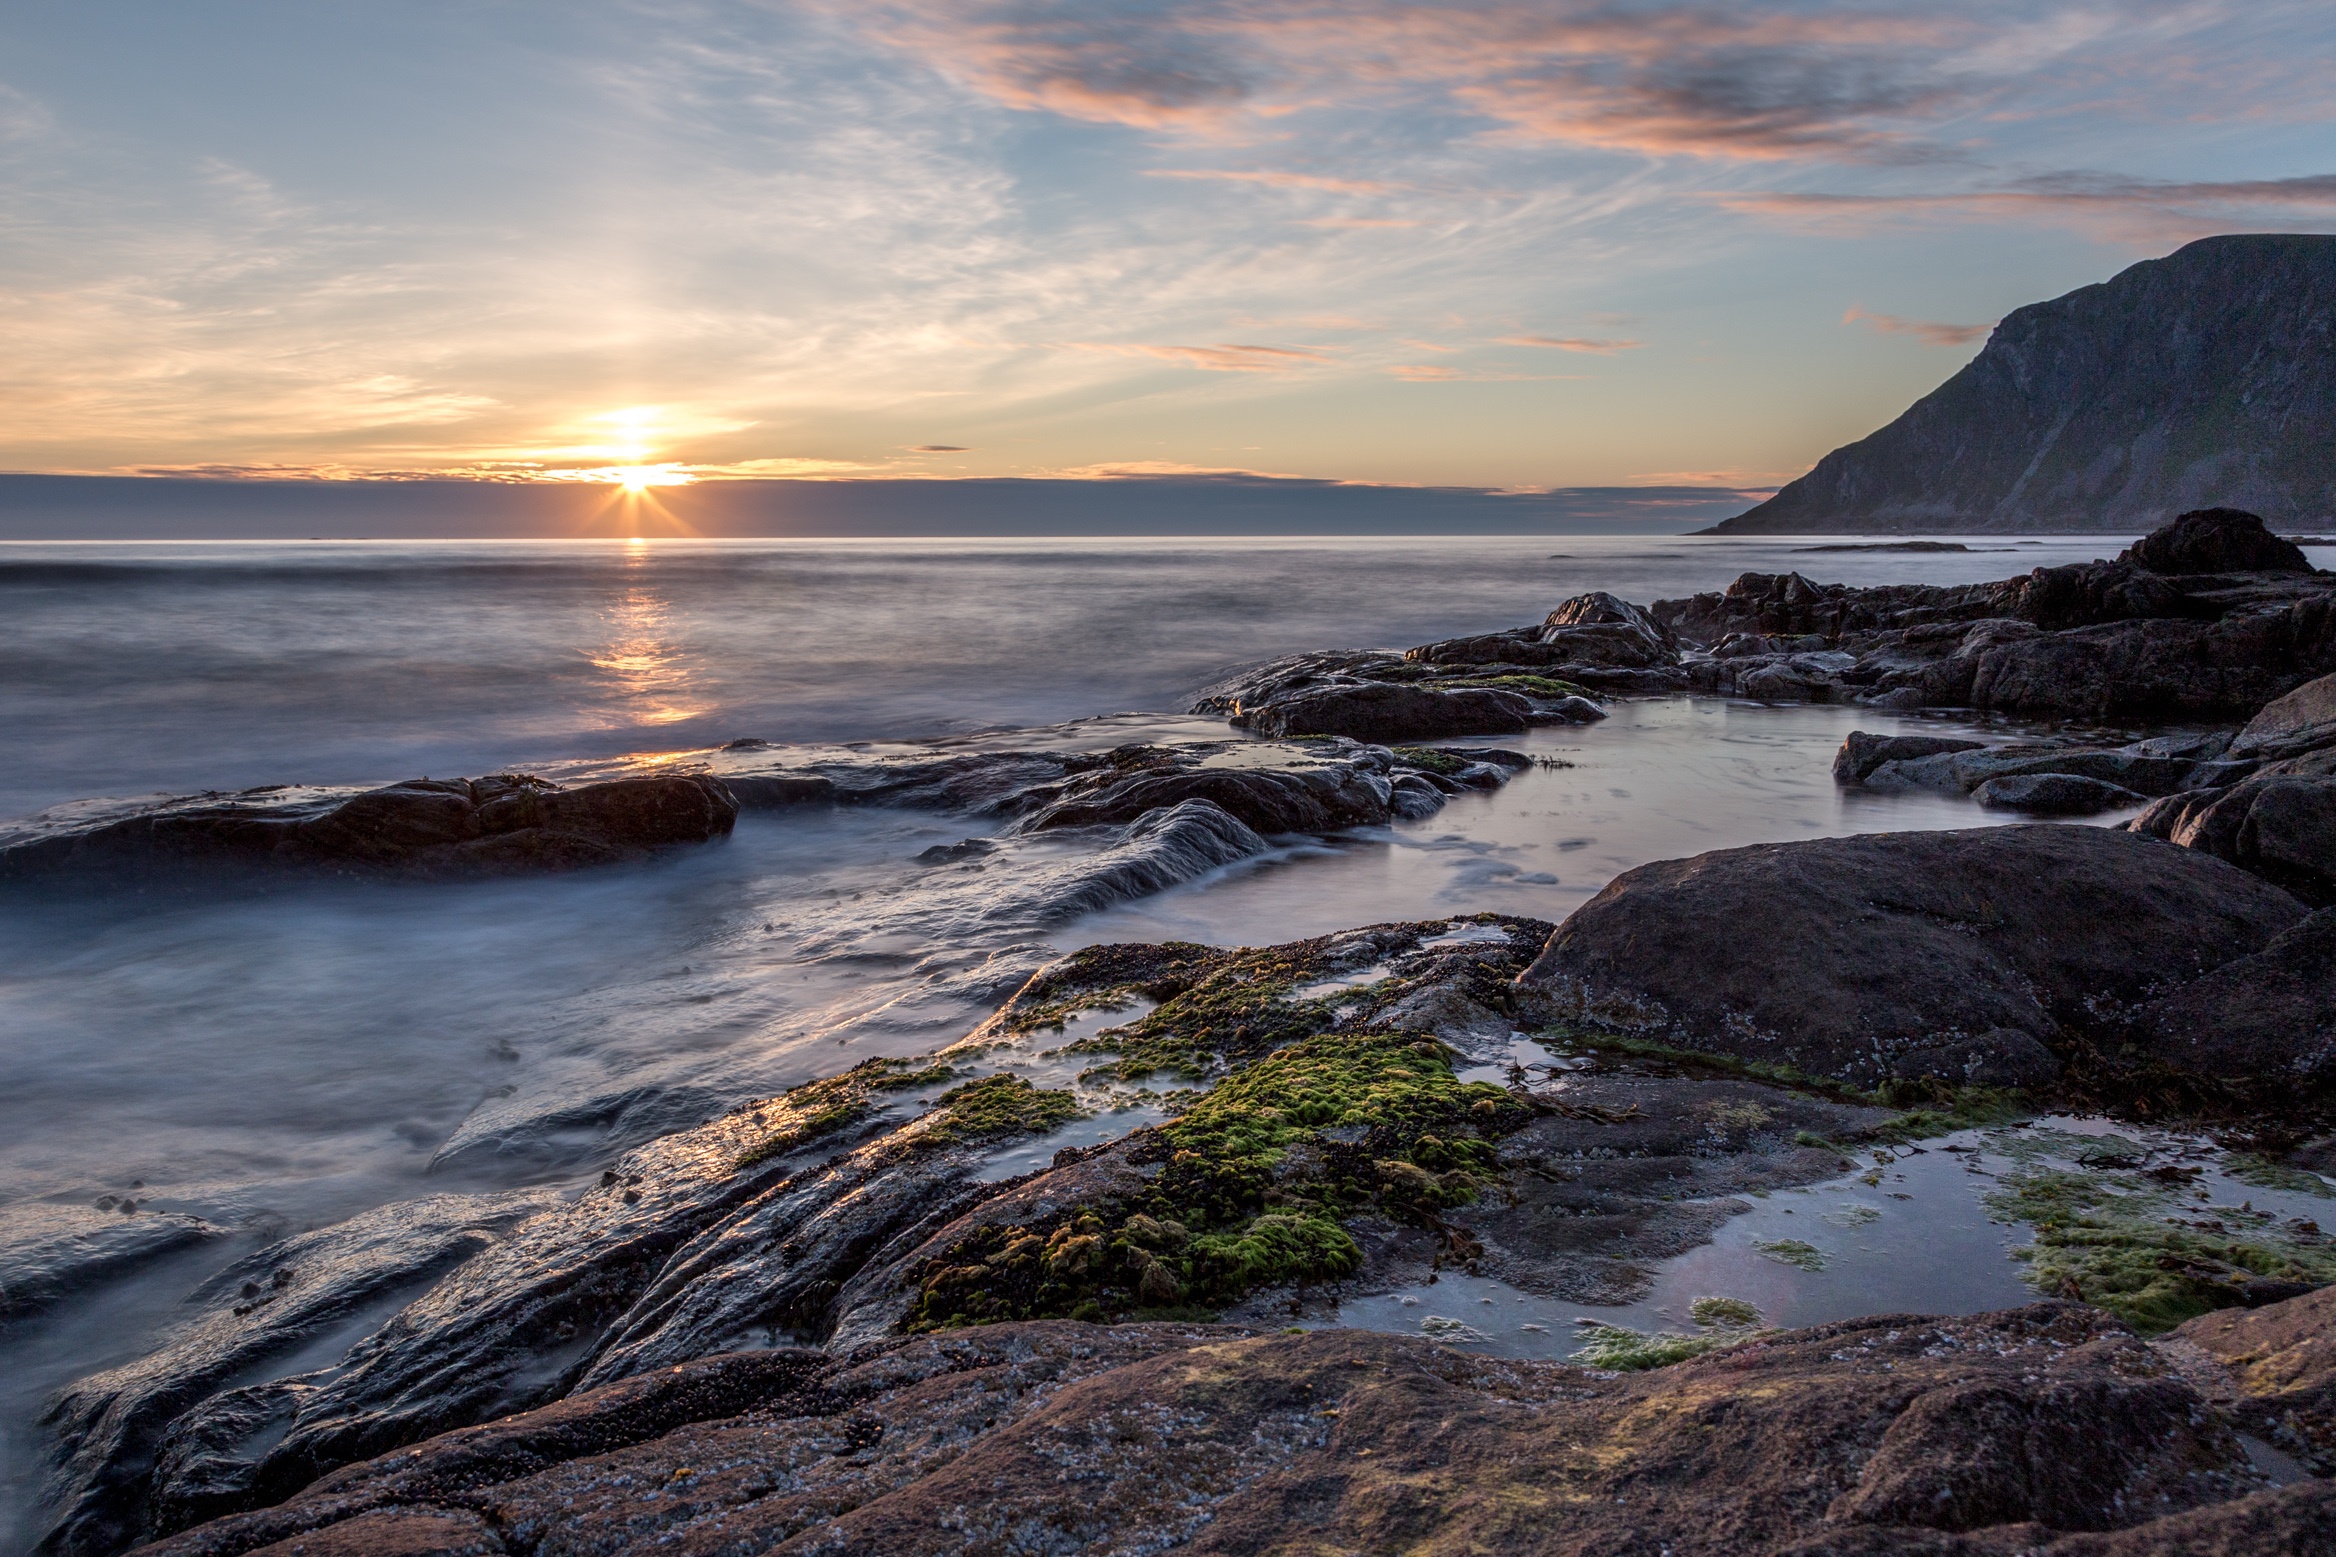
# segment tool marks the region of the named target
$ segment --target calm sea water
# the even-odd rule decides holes
[[[1557,919],[1632,864],[1752,841],[1981,820],[1959,802],[1838,795],[1827,764],[1847,730],[1893,723],[1858,711],[1671,699],[1621,703],[1602,725],[1535,732],[1532,748],[1565,761],[1418,823],[1284,852],[1064,925],[1013,912],[1014,895],[1071,863],[1037,856],[976,884],[916,864],[918,851],[979,829],[932,814],[810,811],[748,816],[730,844],[638,867],[541,880],[434,886],[315,885],[205,902],[77,895],[0,902],[0,1257],[109,1193],[240,1231],[0,1336],[0,1532],[35,1496],[39,1399],[66,1379],[140,1355],[194,1281],[262,1237],[438,1189],[567,1181],[642,1139],[876,1052],[914,1052],[956,1037],[1043,957],[1090,941],[1177,937],[1252,945],[1366,922],[1495,909]],[[1624,538],[1223,542],[0,545],[0,819],[83,798],[291,782],[352,783],[519,767],[570,773],[750,735],[782,743],[943,739],[1087,745],[1198,728],[1177,715],[1192,690],[1238,665],[1301,649],[1412,643],[1535,620],[1568,595],[1603,588],[1639,601],[1713,588],[1751,569],[1855,582],[1975,580],[2112,552],[2122,541],[1998,544],[1967,554],[1801,553],[1793,542]]]

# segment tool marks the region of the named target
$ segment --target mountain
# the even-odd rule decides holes
[[[2147,530],[2184,511],[2222,505],[2253,511],[2278,528],[2327,527],[2336,517],[2336,236],[2234,235],[2203,239],[2095,285],[2012,312],[1970,364],[1879,432],[1833,452],[1767,502],[1706,532]]]

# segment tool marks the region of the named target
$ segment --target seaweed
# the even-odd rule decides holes
[[[1763,1316],[1756,1306],[1744,1300],[1717,1296],[1694,1298],[1689,1309],[1690,1319],[1700,1327],[1739,1330],[1759,1328]]]
[[[2035,1233],[2032,1244],[2013,1253],[2026,1264],[2024,1279],[2046,1295],[2074,1298],[2107,1309],[2143,1333],[2161,1332],[2205,1312],[2246,1302],[2249,1282],[2262,1280],[2320,1285],[2336,1282],[2336,1247],[2314,1234],[2282,1230],[2271,1215],[2245,1207],[2199,1206],[2185,1200],[2172,1182],[2120,1168],[2038,1166],[2005,1174],[1984,1202],[2000,1221],[2029,1223]]]
[[[919,1138],[923,1142],[938,1145],[1014,1133],[1044,1133],[1079,1116],[1077,1100],[1067,1091],[1042,1090],[1020,1076],[998,1074],[965,1084],[940,1095],[937,1113]]]
[[[1579,1335],[1584,1343],[1570,1354],[1570,1358],[1589,1367],[1607,1371],[1643,1371],[1663,1367],[1741,1343],[1739,1337],[1643,1332],[1616,1325],[1602,1323],[1585,1327]]]
[[[1259,1287],[1335,1279],[1359,1268],[1362,1253],[1340,1222],[1365,1209],[1436,1227],[1438,1210],[1471,1198],[1494,1165],[1492,1141],[1530,1121],[1534,1110],[1497,1086],[1459,1083],[1443,1046],[1398,1033],[1312,1034],[1236,1070],[1169,1122],[1130,1140],[1132,1153],[1159,1172],[1134,1196],[1072,1205],[1036,1222],[978,1227],[921,1268],[910,1327],[916,1330],[1035,1317],[1165,1317],[1221,1308]]]
[[[1824,1254],[1812,1245],[1797,1239],[1784,1239],[1774,1241],[1756,1242],[1751,1246],[1759,1253],[1767,1257],[1812,1273],[1823,1271],[1827,1263]]]

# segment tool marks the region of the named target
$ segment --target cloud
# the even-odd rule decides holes
[[[1922,321],[1868,311],[1854,304],[1843,315],[1843,324],[1863,322],[1880,333],[1910,335],[1928,344],[1945,347],[1963,346],[1985,338],[1994,328],[1993,323],[1969,325]]]
[[[1609,354],[1641,348],[1644,343],[1633,339],[1560,338],[1528,334],[1497,337],[1498,344],[1596,354]]]
[[[1466,370],[1435,364],[1398,364],[1388,366],[1384,371],[1393,376],[1409,382],[1433,383],[1456,382],[1549,382],[1579,380],[1587,375],[1546,375],[1526,374],[1497,370]]]
[[[1862,233],[1908,224],[1963,223],[1975,220],[2058,225],[2138,243],[2175,242],[2259,225],[2336,224],[2336,173],[2269,180],[2165,181],[2073,172],[2032,177],[1994,188],[1914,194],[1755,193],[1722,195],[1717,201],[1729,209],[1817,230]]]
[[[1334,360],[1328,353],[1310,348],[1228,344],[1201,346],[1165,345],[1161,344],[1072,342],[1069,349],[1112,354],[1150,356],[1207,371],[1276,373]]]
[[[1011,108],[1220,141],[1282,137],[1292,117],[1346,111],[1472,116],[1510,139],[1725,161],[1800,159],[1860,163],[1958,159],[1963,153],[1941,133],[1981,112],[2005,119],[2041,112],[2076,90],[2131,92],[2136,75],[2181,69],[2180,42],[2227,19],[2231,8],[2214,0],[2061,0],[2043,5],[1986,0],[1954,7],[1875,0],[1816,0],[1808,5],[1608,4],[1590,0],[1504,0],[1457,6],[1394,0],[881,0],[826,0],[836,11],[991,100]],[[1325,189],[1361,181],[1268,172],[1255,181]],[[1162,177],[1226,176],[1175,169]],[[2155,53],[2137,72],[2132,50]]]
[[[930,444],[910,445],[908,452],[929,454],[938,453],[971,452],[970,446]]]
[[[1343,178],[1268,170],[1148,169],[1145,176],[1154,178],[1247,183],[1279,188],[1354,194],[1382,194],[1404,190],[1407,186],[1380,181]]]

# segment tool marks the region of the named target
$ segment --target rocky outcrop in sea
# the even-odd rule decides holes
[[[2060,298],[2018,309],[2002,321],[1974,361],[1883,429],[1833,452],[1767,502],[1714,528],[1718,534],[1781,534],[1845,530],[1980,532],[2131,529],[2154,526],[2185,510],[2225,504],[2255,511],[2283,528],[2322,528],[2336,512],[2336,348],[2336,236],[2258,234],[2209,237]]]

